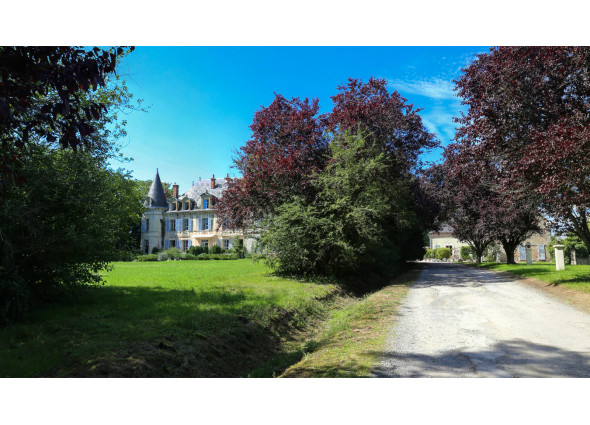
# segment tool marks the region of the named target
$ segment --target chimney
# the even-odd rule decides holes
[[[213,173],[211,180],[211,189],[214,189],[215,187],[215,177]]]
[[[226,173],[226,175],[225,179],[228,180],[229,178],[229,173]]]
[[[178,198],[179,186],[180,185],[174,184],[173,185],[173,196],[174,198]]]

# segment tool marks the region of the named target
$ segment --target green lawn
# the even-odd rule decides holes
[[[533,263],[532,265],[520,264],[511,265],[499,263],[483,263],[478,266],[489,269],[508,272],[528,278],[533,278],[582,292],[590,293],[590,266],[586,265],[566,265],[564,271],[556,271],[555,264],[541,263]]]
[[[279,278],[272,275],[265,265],[245,259],[230,261],[190,261],[115,263],[112,271],[105,274],[106,284],[30,314],[23,322],[14,323],[0,330],[0,377],[51,376],[247,376],[252,369],[262,376],[270,375],[287,366],[282,361],[294,362],[293,355],[304,355],[284,352],[284,337],[326,314],[329,302],[338,291],[335,285],[321,285]],[[273,365],[270,369],[263,368],[266,363]]]

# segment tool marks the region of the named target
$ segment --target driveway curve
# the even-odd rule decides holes
[[[552,298],[537,290],[493,272],[451,263],[425,263],[423,270],[401,307],[397,323],[392,329],[382,361],[373,374],[382,377],[590,377],[590,315]]]

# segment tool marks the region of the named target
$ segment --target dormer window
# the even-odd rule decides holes
[[[207,199],[203,199],[203,209],[208,209],[209,205],[209,200]]]

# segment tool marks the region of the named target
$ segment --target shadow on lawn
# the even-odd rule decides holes
[[[0,331],[0,343],[5,346],[0,352],[0,376],[147,377],[240,377],[264,364],[281,350],[281,339],[296,329],[293,319],[295,312],[282,309],[274,305],[271,298],[234,290],[171,290],[148,287],[99,287],[84,291],[86,296],[73,303],[74,297],[59,305],[48,306],[30,317],[24,323],[16,323]],[[39,366],[41,356],[51,356],[44,369]],[[270,371],[261,371],[259,375],[269,374],[283,366],[278,364]]]
[[[450,377],[473,376],[476,371],[493,376],[526,377],[590,377],[590,357],[588,353],[582,353],[566,350],[553,346],[539,344],[519,339],[502,341],[487,350],[477,351],[466,350],[445,352],[439,355],[427,355],[415,353],[406,353],[400,354],[392,352],[383,353],[381,357],[383,361],[373,372],[375,377],[418,377],[439,376]]]
[[[561,284],[576,283],[586,283],[589,287],[590,285],[590,275],[586,275],[588,276],[579,276],[567,279],[560,279],[555,281],[550,284],[552,286],[557,286]]]

